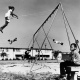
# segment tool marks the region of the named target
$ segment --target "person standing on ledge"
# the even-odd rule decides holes
[[[13,6],[8,6],[8,10],[9,9],[7,13],[5,15],[5,24],[4,25],[0,27],[0,30],[3,34],[3,29],[10,23],[10,19],[13,17],[18,19],[18,16],[17,15],[13,13],[15,9]]]

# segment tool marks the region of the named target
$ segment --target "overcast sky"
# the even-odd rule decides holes
[[[74,33],[76,38],[80,41],[80,0],[0,0],[0,26],[2,26],[3,25],[5,21],[4,20],[4,16],[8,9],[8,5],[9,7],[10,5],[15,7],[15,9],[14,13],[18,15],[19,17],[19,19],[11,19],[11,21],[9,25],[3,30],[4,34],[0,33],[0,47],[12,47],[27,48],[31,40],[33,35],[35,32],[40,26],[43,22],[48,16],[51,12],[58,4],[60,2],[62,3],[64,11],[65,11],[67,17],[71,27]],[[63,17],[62,16],[60,8],[59,9],[57,15],[52,26],[52,28],[49,34],[49,38],[51,39],[55,38],[56,40],[61,41],[65,44],[62,46],[58,44],[55,44],[51,42],[51,44],[53,48],[54,49],[64,51],[69,51],[69,43],[67,38],[66,31],[64,27]],[[49,29],[48,27],[50,26],[52,18],[54,17],[52,16],[45,26],[44,27],[44,28],[47,34],[48,29]],[[16,36],[18,39],[18,41],[13,43],[12,45],[9,44],[7,40],[10,39],[14,39]],[[71,42],[74,42],[74,40],[71,34],[72,33],[69,33]],[[44,36],[40,36],[43,34],[39,34],[41,35],[38,37],[42,38]],[[44,43],[47,45],[48,45],[48,43]]]

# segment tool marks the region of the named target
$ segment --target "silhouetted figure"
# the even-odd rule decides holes
[[[12,39],[14,40],[10,40],[10,39],[7,41],[11,44],[16,41],[17,41],[17,38]]]
[[[63,42],[57,41],[54,39],[53,38],[53,42],[57,44],[63,45]]]
[[[5,24],[4,25],[0,27],[0,30],[3,34],[3,29],[10,23],[10,19],[13,17],[18,19],[18,16],[17,15],[13,13],[15,9],[13,6],[8,6],[8,10],[9,9],[7,13],[5,15]]]
[[[28,51],[25,51],[24,59],[28,60],[28,62],[31,62],[31,55],[29,54],[31,50],[26,50]]]

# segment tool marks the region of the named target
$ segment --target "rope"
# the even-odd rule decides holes
[[[49,40],[47,36],[43,27],[42,28],[48,41],[51,48],[52,49],[53,49]]]
[[[50,31],[54,20],[56,16],[58,10],[57,10],[52,21],[49,29],[46,35],[47,36],[48,36],[48,35]],[[46,39],[48,37],[45,37],[43,42],[41,46],[41,50]]]
[[[71,28],[67,18],[63,9],[62,4],[61,5],[61,9],[66,20],[70,29],[72,34],[75,41],[76,42],[77,41],[73,32]],[[78,43],[77,45],[79,50],[80,50]]]
[[[47,36],[49,34],[49,31],[48,32],[46,35],[44,28],[42,27],[43,30],[45,34],[45,36],[46,36],[41,47],[41,49],[47,37],[47,40],[48,40],[49,44],[50,45],[51,49],[54,49],[52,48],[51,44]],[[51,17],[52,14],[56,11],[56,9],[58,9],[59,8],[60,2],[57,7],[54,10],[49,16],[44,23],[46,23],[46,22],[49,19],[49,17]],[[52,20],[53,21],[53,20]],[[52,25],[52,24],[51,25]],[[52,27],[52,26],[51,27]],[[50,29],[49,30],[50,30]]]
[[[62,12],[63,18],[66,31],[68,39],[69,45],[69,47],[71,43],[70,40],[68,32],[66,25],[66,23],[64,17],[63,10]],[[61,8],[61,10],[62,10],[62,9]]]
[[[70,29],[74,39],[76,40],[76,39],[72,30],[69,23],[64,11],[62,6],[61,4],[61,9],[66,20]]]

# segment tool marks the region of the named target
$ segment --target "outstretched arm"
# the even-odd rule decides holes
[[[18,16],[16,14],[12,13],[12,15],[11,13],[12,17],[14,17],[18,19]]]

